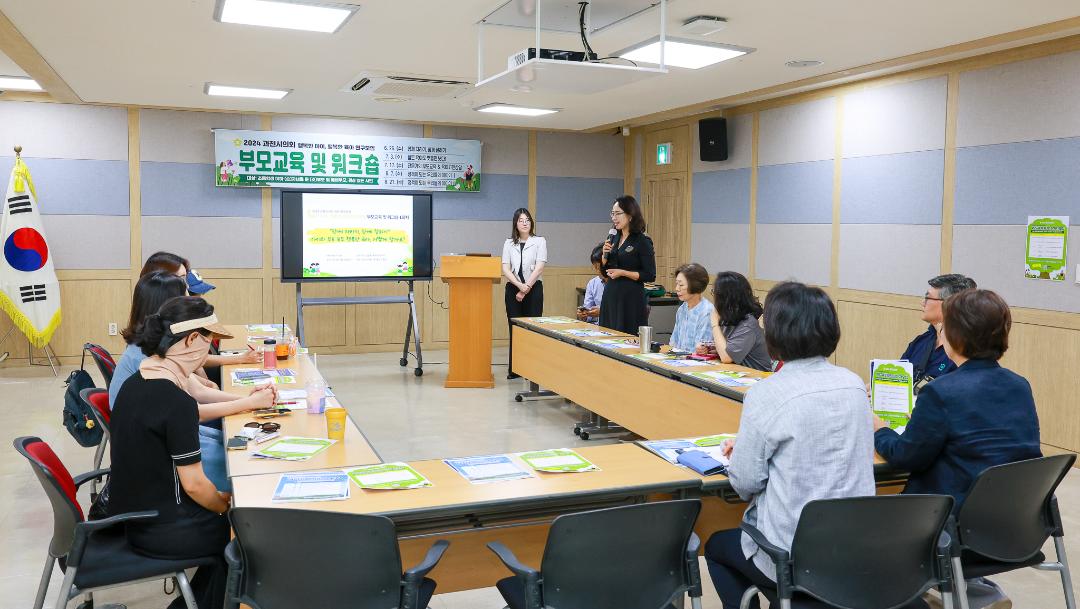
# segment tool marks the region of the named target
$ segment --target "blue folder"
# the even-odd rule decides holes
[[[712,457],[704,451],[696,450],[686,450],[679,453],[677,459],[678,463],[687,467],[699,474],[705,476],[719,475],[726,474],[727,470],[726,466]]]

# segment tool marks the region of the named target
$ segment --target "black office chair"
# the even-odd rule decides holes
[[[775,562],[777,588],[768,590],[751,587],[743,596],[740,607],[746,609],[760,591],[770,600],[770,605],[788,609],[795,607],[836,607],[844,609],[887,609],[909,606],[926,606],[918,598],[932,587],[941,588],[946,607],[952,607],[952,583],[943,532],[953,505],[952,497],[937,495],[895,495],[811,501],[804,507],[789,551],[774,545],[757,529],[745,523],[740,526]]]
[[[964,579],[983,577],[1027,567],[1058,571],[1061,577],[1067,609],[1076,608],[1063,537],[1063,528],[1054,492],[1076,460],[1076,455],[1067,454],[1033,459],[988,468],[975,481],[957,515],[951,555],[957,583],[956,592],[960,607],[968,609]],[[1050,536],[1054,539],[1056,562],[1047,562],[1041,548]]]
[[[110,437],[111,407],[109,401],[108,389],[89,387],[80,391],[80,397],[87,406],[97,425],[103,431],[103,436],[96,449],[93,462],[93,470],[100,469],[104,454],[107,448]],[[98,481],[94,480],[91,484],[91,501],[95,500],[98,494]]]
[[[545,548],[540,572],[523,564],[500,542],[486,544],[515,575],[499,581],[496,586],[511,609],[543,609],[548,606],[563,609],[659,609],[668,607],[685,593],[689,593],[694,609],[700,609],[701,585],[697,556],[699,542],[692,529],[702,506],[699,500],[679,500],[611,508],[560,516],[551,525]]]
[[[436,566],[450,542],[442,540],[435,542],[421,563],[403,573],[394,523],[387,517],[292,509],[266,508],[235,508],[229,513],[236,537],[227,547],[225,556],[228,563],[227,606],[233,608],[243,603],[255,609],[289,609],[303,607],[326,609],[426,609],[437,583],[425,576]]]
[[[197,609],[185,569],[212,565],[221,558],[213,556],[181,560],[156,559],[137,554],[128,543],[121,527],[126,522],[157,517],[157,511],[146,511],[121,514],[100,520],[86,520],[76,496],[78,488],[87,481],[107,475],[109,470],[96,470],[73,478],[67,469],[48,445],[38,437],[15,438],[14,446],[29,462],[51,503],[54,521],[53,532],[46,561],[33,607],[42,609],[54,566],[58,560],[64,575],[63,583],[56,605],[57,609],[65,608],[70,600],[84,594],[92,603],[92,592],[125,584],[168,577],[175,578],[189,609]]]
[[[106,389],[110,386],[115,368],[116,362],[105,348],[99,345],[89,342],[84,344],[80,369],[84,368],[86,352],[90,353],[105,382]]]

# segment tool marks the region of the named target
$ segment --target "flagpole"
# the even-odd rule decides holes
[[[59,363],[52,348],[47,341],[42,348],[43,352],[46,357],[47,363],[55,377],[58,373],[57,367]],[[28,360],[30,366],[43,365],[34,362],[33,350],[34,346],[28,335]],[[21,162],[21,153],[24,148],[20,145],[15,145],[14,149],[16,160],[16,168]],[[9,352],[0,353],[0,363],[8,358],[10,354]],[[6,340],[7,334],[1,341]],[[33,189],[32,182],[29,189]],[[7,333],[10,334],[14,327]],[[29,183],[29,177],[27,176],[27,180]]]
[[[7,340],[7,339],[16,328],[17,327],[13,324],[11,328],[5,333],[2,339],[0,339],[0,345]],[[22,145],[15,145],[14,150],[17,161],[21,159]],[[0,362],[7,360],[11,352],[5,351],[0,354]]]

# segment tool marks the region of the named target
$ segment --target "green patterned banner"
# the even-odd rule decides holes
[[[475,192],[481,189],[481,141],[465,140],[216,129],[214,133],[215,145],[215,185],[221,187],[286,187]]]

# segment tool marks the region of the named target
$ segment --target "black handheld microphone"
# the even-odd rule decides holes
[[[609,243],[614,247],[617,242],[618,232],[613,226],[609,231],[607,241]]]

